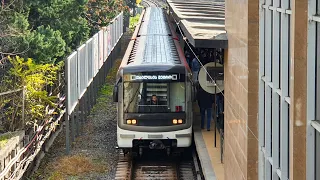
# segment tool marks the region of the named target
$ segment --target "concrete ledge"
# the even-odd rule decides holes
[[[207,148],[202,135],[200,128],[195,128],[194,131],[194,139],[196,147],[200,161],[201,166],[203,174],[206,180],[215,180],[217,179],[213,168],[212,165],[209,154],[208,153]]]
[[[18,131],[14,132],[11,132],[0,135],[3,136],[9,136],[7,143],[0,149],[0,170],[2,171],[5,167],[5,165],[9,163],[11,159],[15,157],[16,153],[22,148],[23,148],[23,140],[25,133],[24,131]]]

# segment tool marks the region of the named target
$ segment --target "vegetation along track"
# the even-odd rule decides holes
[[[191,148],[179,155],[173,155],[169,157],[163,152],[153,151],[147,152],[140,158],[134,158],[128,153],[125,157],[123,153],[119,153],[119,159],[117,167],[116,175],[115,179],[122,180],[171,180],[201,180],[200,171],[195,151]]]

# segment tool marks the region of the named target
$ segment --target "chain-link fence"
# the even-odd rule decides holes
[[[5,132],[8,131],[13,131],[17,129],[23,129],[24,125],[24,119],[25,99],[25,93],[24,88],[20,88],[22,89],[17,89],[9,91],[4,92],[0,92],[0,134]]]
[[[17,86],[19,83],[14,77],[10,75],[10,70],[12,66],[7,58],[3,58],[0,62],[0,134],[4,133],[8,131],[13,131],[17,129],[22,129],[24,125],[24,117],[25,97],[24,88],[18,87]]]

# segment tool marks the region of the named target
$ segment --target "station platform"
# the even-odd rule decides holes
[[[221,158],[221,141],[220,134],[217,129],[216,136],[216,146],[215,148],[214,141],[214,132],[215,134],[214,127],[214,120],[211,121],[210,131],[205,130],[207,129],[201,130],[201,127],[200,129],[201,117],[198,109],[194,104],[194,121],[193,125],[194,129],[194,137],[196,149],[199,157],[202,170],[205,179],[208,180],[224,180],[224,165]]]

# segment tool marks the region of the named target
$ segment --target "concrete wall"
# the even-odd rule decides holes
[[[258,86],[259,54],[259,1],[255,0],[226,0],[226,28],[228,35],[229,46],[225,63],[225,128],[225,180],[242,179],[258,179],[258,130],[257,126],[258,118]],[[307,87],[307,31],[308,19],[307,15],[308,7],[308,0],[293,0],[291,5],[292,11],[291,22],[292,35],[290,44],[291,48],[291,60],[290,95],[291,100],[290,113],[290,125],[289,160],[290,164],[289,173],[290,179],[297,179],[301,180],[306,179],[306,128],[307,124],[306,111],[307,97],[306,93]]]
[[[6,167],[6,166],[16,155],[23,147],[24,146],[23,142],[25,133],[24,131],[17,131],[15,132],[2,134],[0,137],[3,136],[10,135],[11,137],[8,141],[0,151],[0,172],[4,170]]]
[[[226,0],[226,28],[228,35],[228,57],[225,63],[225,152],[224,156],[225,160],[225,180],[234,180],[249,179],[258,180],[258,137],[257,124],[258,102],[258,83],[259,53],[259,1],[255,0]]]
[[[290,166],[289,172],[290,176],[290,180],[302,180],[306,179],[306,131],[307,119],[306,115],[307,93],[307,32],[308,18],[307,14],[308,10],[308,0],[292,0],[292,17],[291,21],[293,22],[291,26],[292,30],[291,47],[291,81],[291,85],[290,89],[291,93],[290,118],[290,141],[289,150],[290,154],[289,158]]]

